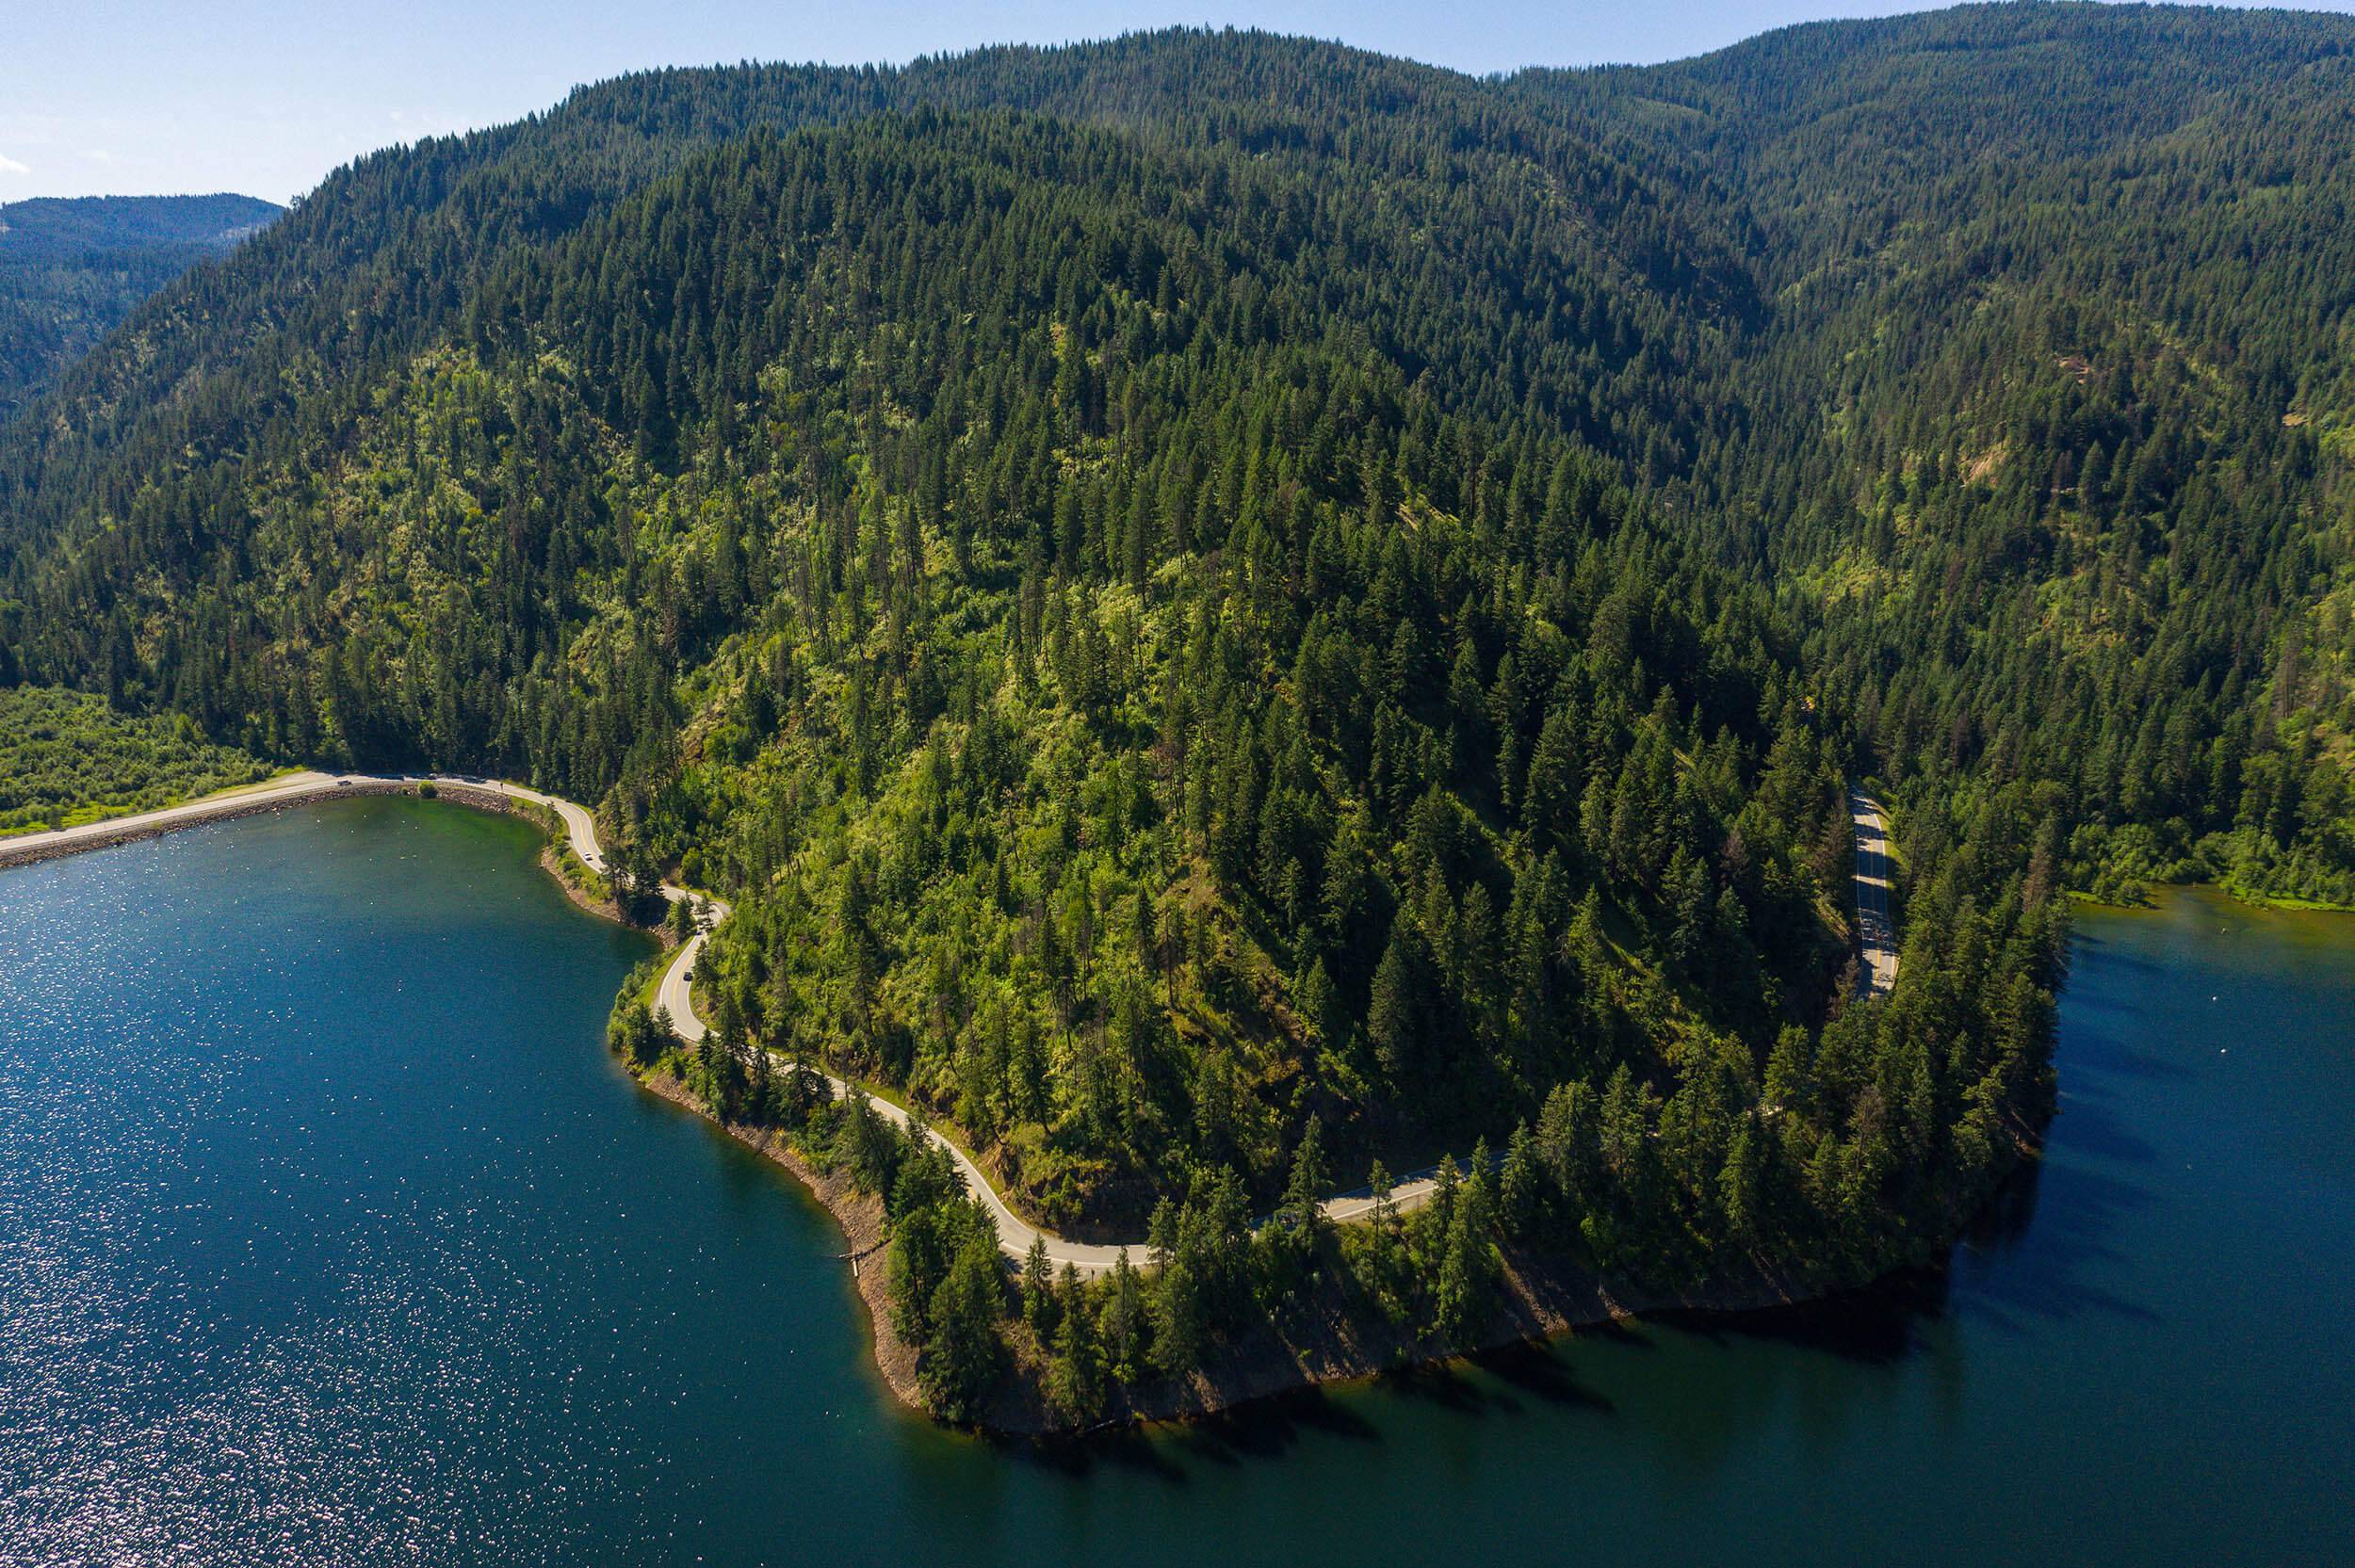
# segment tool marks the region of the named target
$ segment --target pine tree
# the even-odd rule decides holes
[[[1499,1175],[1499,1216],[1507,1237],[1526,1237],[1534,1228],[1541,1195],[1536,1142],[1526,1121],[1516,1123]]]
[[[1059,1326],[1048,1390],[1049,1402],[1063,1421],[1074,1426],[1084,1425],[1100,1414],[1103,1398],[1102,1370],[1096,1336],[1096,1319],[1072,1265],[1065,1263],[1057,1288]]]
[[[1402,910],[1394,922],[1389,942],[1374,975],[1368,1009],[1368,1029],[1384,1071],[1395,1082],[1408,1082],[1421,1064],[1421,989],[1423,979],[1414,955],[1417,940],[1407,913]]]
[[[1764,1219],[1764,1160],[1766,1145],[1764,1138],[1754,1130],[1752,1120],[1746,1116],[1736,1125],[1721,1177],[1722,1204],[1730,1235],[1738,1241],[1753,1244],[1762,1237]]]
[[[1123,1382],[1133,1382],[1143,1374],[1146,1362],[1148,1327],[1143,1282],[1129,1261],[1125,1246],[1116,1258],[1104,1297],[1101,1319],[1101,1340],[1113,1375]]]
[[[1297,1227],[1295,1234],[1301,1251],[1312,1252],[1324,1237],[1327,1223],[1323,1205],[1330,1188],[1330,1172],[1323,1151],[1322,1119],[1311,1113],[1294,1155],[1285,1192],[1285,1207],[1294,1216]]]
[[[930,1408],[936,1415],[952,1422],[968,1423],[978,1418],[1003,1371],[1007,1355],[999,1325],[1003,1287],[1002,1270],[992,1237],[978,1230],[963,1244],[936,1289],[930,1309],[932,1339],[918,1363],[918,1379]]]
[[[1207,1344],[1208,1327],[1202,1285],[1193,1265],[1174,1258],[1156,1274],[1151,1299],[1152,1351],[1156,1364],[1165,1375],[1183,1381],[1199,1369]]]
[[[1022,1273],[1021,1291],[1025,1319],[1042,1343],[1049,1342],[1054,1333],[1059,1307],[1053,1287],[1053,1277],[1043,1237],[1035,1236],[1026,1255]]]

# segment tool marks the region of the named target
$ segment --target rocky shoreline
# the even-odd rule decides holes
[[[1470,1341],[1441,1353],[1387,1322],[1365,1323],[1322,1297],[1300,1332],[1286,1339],[1264,1327],[1220,1350],[1199,1374],[1121,1389],[1092,1431],[1208,1417],[1247,1403],[1332,1383],[1363,1381],[1654,1313],[1736,1314],[1795,1305],[1844,1287],[1779,1277],[1754,1267],[1743,1280],[1690,1292],[1638,1291],[1609,1284],[1565,1259],[1508,1253],[1498,1308]],[[930,1415],[918,1382],[916,1350],[893,1330],[884,1254],[885,1219],[880,1199],[855,1191],[842,1175],[818,1169],[775,1129],[720,1122],[668,1073],[657,1069],[636,1075],[640,1086],[706,1120],[786,1170],[828,1210],[847,1240],[845,1253],[869,1318],[874,1365],[892,1396],[912,1411]],[[129,843],[203,824],[235,820],[346,796],[396,795],[438,799],[548,826],[545,809],[525,799],[449,781],[355,778],[324,791],[219,802],[219,809],[186,811],[163,819],[127,822],[121,831],[11,849],[0,841],[0,869]],[[986,1432],[1025,1439],[1072,1436],[1048,1407],[1041,1366],[1022,1358],[977,1425]],[[560,828],[553,828],[539,862],[577,905],[593,913],[626,924],[612,899],[596,899],[564,874],[558,848]]]
[[[1844,1289],[1754,1270],[1745,1280],[1690,1291],[1642,1291],[1606,1283],[1567,1260],[1508,1252],[1498,1309],[1472,1341],[1439,1353],[1389,1325],[1357,1323],[1337,1308],[1312,1315],[1311,1331],[1289,1342],[1264,1331],[1225,1347],[1197,1376],[1116,1391],[1106,1413],[1087,1429],[1088,1432],[1211,1417],[1253,1402],[1332,1384],[1369,1382],[1495,1350],[1663,1313],[1732,1316],[1800,1305]],[[869,1318],[875,1368],[898,1402],[929,1417],[918,1382],[916,1351],[891,1327],[882,1201],[853,1189],[841,1174],[819,1170],[773,1128],[725,1123],[713,1116],[679,1080],[658,1067],[633,1076],[644,1090],[685,1108],[786,1170],[829,1212],[846,1239],[845,1253]],[[977,1427],[985,1434],[1052,1441],[1083,1435],[1055,1418],[1048,1407],[1040,1366],[1019,1363]]]

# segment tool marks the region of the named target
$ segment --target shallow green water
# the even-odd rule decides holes
[[[601,1053],[602,1013],[642,942],[574,911],[532,866],[528,831],[451,807],[380,800],[319,806],[0,875],[0,1562],[2316,1562],[2354,1560],[2355,918],[2263,913],[2194,894],[2152,913],[2087,917],[2064,1012],[2063,1107],[2042,1172],[1940,1280],[1788,1318],[1593,1335],[1468,1369],[1289,1402],[1211,1427],[1064,1453],[999,1447],[940,1432],[898,1412],[867,1367],[863,1323],[829,1221],[783,1176],[626,1082]]]

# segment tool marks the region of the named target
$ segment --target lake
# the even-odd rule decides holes
[[[445,804],[378,798],[322,805],[0,874],[0,1562],[348,1563],[1351,1562],[2319,1562],[2355,1560],[2355,917],[2255,912],[2201,892],[2169,895],[2156,912],[2087,913],[2062,1012],[2062,1105],[2046,1158],[1942,1272],[1806,1313],[1598,1333],[1465,1366],[1257,1407],[1226,1421],[1064,1450],[997,1445],[939,1431],[896,1408],[869,1366],[865,1324],[830,1220],[783,1174],[629,1082],[601,1048],[609,1000],[649,944],[575,910],[534,865],[534,831]]]

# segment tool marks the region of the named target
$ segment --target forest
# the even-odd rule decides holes
[[[277,769],[241,752],[205,740],[188,715],[175,712],[136,716],[117,712],[93,694],[34,687],[0,687],[0,835],[66,827],[158,807],[266,779]]]
[[[31,404],[53,379],[79,359],[141,303],[192,267],[218,256],[278,215],[274,204],[240,196],[37,199],[0,205],[0,423]]]
[[[689,1051],[627,991],[614,1048],[885,1201],[896,1319],[942,1415],[969,1420],[1017,1373],[1075,1424],[1333,1314],[1382,1321],[1425,1351],[1481,1342],[1506,1280],[1548,1257],[1614,1281],[1833,1287],[1935,1255],[2033,1144],[2054,1104],[2049,1048],[2071,893],[2202,877],[2249,896],[2355,904],[2350,190],[2355,23],[2317,15],[2005,6],[1794,29],[1680,65],[1474,79],[1324,43],[1198,30],[863,70],[758,66],[621,78],[520,124],[365,157],[229,257],[169,286],[0,434],[0,682],[62,685],[268,760],[497,771],[597,805],[625,897],[668,874],[733,902],[697,978],[715,1032]],[[936,1156],[778,1061],[808,1062],[901,1098],[982,1157],[1017,1208],[1068,1235],[1151,1235],[1150,1253],[1103,1282],[1001,1272],[986,1223]],[[1876,779],[1896,824],[1905,958],[1893,996],[1855,1001],[1845,783]],[[1323,1226],[1306,1195],[1440,1162],[1444,1198],[1367,1225]]]

